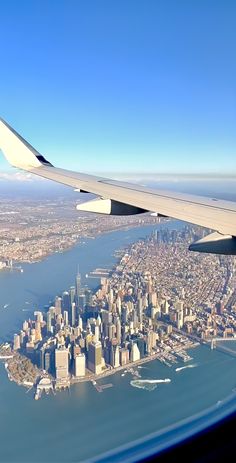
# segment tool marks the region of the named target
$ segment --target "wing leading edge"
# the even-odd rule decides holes
[[[150,189],[133,184],[75,172],[55,167],[39,153],[4,121],[0,118],[0,147],[8,161],[14,166],[40,176],[72,187],[80,191],[92,193],[98,196],[98,198],[78,206],[78,209],[92,212],[123,215],[140,213],[147,211],[155,212],[162,216],[166,216],[181,220],[215,230],[217,233],[206,243],[198,242],[191,246],[193,250],[231,254],[236,254],[236,202],[218,200],[214,198],[208,198],[165,191]]]

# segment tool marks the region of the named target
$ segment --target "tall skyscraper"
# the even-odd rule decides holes
[[[20,336],[18,334],[14,334],[14,336],[13,349],[16,350],[20,349]]]
[[[68,377],[69,356],[69,352],[67,348],[63,347],[60,347],[55,350],[55,361],[56,375],[56,379],[60,380],[61,379],[67,379]]]
[[[132,362],[136,361],[140,359],[140,352],[138,347],[136,343],[133,343],[131,347],[130,358],[131,362]]]
[[[70,314],[70,320],[71,326],[75,326],[76,322],[76,306],[75,302],[72,302]]]
[[[69,321],[68,316],[68,311],[66,310],[65,309],[63,313],[64,325],[67,326],[68,326]]]
[[[79,300],[79,298],[81,290],[81,276],[79,272],[79,265],[78,268],[78,272],[76,278],[76,291],[77,303]]]
[[[58,296],[56,296],[55,301],[55,314],[58,315],[62,313],[62,298]]]
[[[102,361],[102,346],[100,341],[98,342],[92,342],[89,344],[88,355],[88,367],[93,373],[97,374],[101,373]]]
[[[63,310],[69,311],[67,312],[69,313],[71,303],[70,305],[70,296],[68,291],[64,291],[62,295],[62,304]]]
[[[116,324],[116,333],[117,343],[120,344],[121,342],[121,323],[119,318],[118,317]]]
[[[47,331],[48,333],[52,333],[52,318],[51,313],[49,310],[47,313]]]
[[[75,286],[71,286],[69,290],[70,302],[71,306],[74,301],[75,303],[76,290]]]
[[[86,368],[86,361],[85,354],[83,353],[79,353],[81,354],[76,355],[74,359],[75,365],[75,369],[74,369],[76,378],[77,377],[81,377],[85,376]]]

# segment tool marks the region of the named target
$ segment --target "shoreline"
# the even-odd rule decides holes
[[[62,254],[68,251],[81,244],[83,244],[83,240],[90,239],[95,239],[106,234],[112,233],[118,231],[122,231],[129,230],[135,228],[137,228],[160,225],[174,220],[176,219],[166,219],[163,222],[163,218],[160,222],[154,222],[152,216],[149,217],[151,218],[150,222],[140,223],[139,222],[132,224],[123,224],[116,227],[101,231],[97,233],[87,235],[83,235],[78,238],[72,245],[66,246],[61,249],[55,250],[46,254],[41,258],[34,260],[22,260],[24,259],[17,260],[13,259],[15,264],[33,264],[42,262],[52,255],[57,254]],[[2,261],[6,258],[2,257]],[[4,268],[0,270],[5,270]]]
[[[134,368],[152,361],[158,360],[167,366],[173,366],[167,364],[162,352],[157,352],[155,353],[137,360],[115,368],[109,368],[102,372],[96,375],[97,374],[92,373],[83,377],[77,377],[72,376],[68,379],[69,387],[79,383],[90,382],[95,382],[102,379],[115,374],[124,370],[130,373],[135,377],[135,372],[131,372]],[[45,374],[44,370],[40,370],[36,367],[39,372],[35,382],[25,381],[27,380],[21,381],[14,376],[9,368],[9,363],[3,360],[9,359],[8,355],[4,358],[0,358],[0,360],[4,365],[9,381],[13,382],[19,386],[22,386],[28,389],[33,387],[36,388],[38,382]],[[177,352],[187,352],[187,350],[195,348],[200,346],[202,344],[199,342],[190,342],[186,345],[182,346],[182,348],[178,347],[174,352],[168,352],[174,356]],[[23,359],[24,355],[19,353],[15,354],[11,351],[10,357],[11,361],[15,357],[20,355]],[[51,375],[47,373],[47,376],[50,377],[51,381],[55,383],[55,378]],[[54,387],[54,390],[60,390],[60,388]],[[189,362],[191,359],[189,357]]]
[[[71,385],[80,383],[102,379],[108,376],[110,376],[119,372],[123,370],[127,370],[127,372],[135,367],[155,360],[159,360],[160,362],[165,364],[160,357],[163,354],[159,352],[135,361],[133,362],[127,363],[126,365],[120,366],[116,368],[109,369],[97,375],[93,374],[88,377],[84,377],[76,379],[77,378],[72,378],[71,381]],[[184,347],[182,349],[178,349],[178,352],[185,351],[189,350],[200,346],[202,344],[195,342],[197,343],[186,346],[182,346]],[[169,352],[173,355],[175,355],[175,352]]]

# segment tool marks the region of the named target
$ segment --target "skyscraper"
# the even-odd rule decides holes
[[[13,349],[16,350],[20,349],[20,336],[18,334],[14,334],[14,336]]]
[[[96,342],[92,342],[89,344],[88,355],[88,367],[93,373],[97,374],[101,373],[102,359],[102,346],[100,341]]]
[[[51,313],[49,310],[47,313],[47,331],[48,333],[52,333],[52,318]]]
[[[138,347],[136,343],[133,343],[131,347],[130,358],[131,362],[132,362],[136,361],[140,359],[140,352]]]
[[[68,349],[64,347],[60,347],[55,350],[55,361],[56,375],[56,379],[60,380],[61,379],[67,379],[68,377],[69,354],[69,353]]]
[[[86,363],[85,354],[83,353],[81,353],[77,355],[76,354],[74,359],[75,365],[75,369],[74,369],[76,378],[77,377],[81,377],[85,376],[86,368]]]
[[[79,272],[79,265],[78,267],[78,272],[76,278],[76,293],[77,303],[78,303],[81,290],[81,276]]]

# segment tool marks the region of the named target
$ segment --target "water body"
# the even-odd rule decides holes
[[[38,401],[33,401],[33,393],[26,394],[26,390],[9,381],[5,372],[4,365],[0,363],[0,461],[9,462],[72,462],[87,459],[158,430],[205,409],[212,405],[218,406],[236,385],[236,358],[204,346],[191,350],[191,355],[199,368],[188,368],[181,374],[176,373],[174,365],[171,369],[156,360],[147,363],[140,371],[141,376],[138,380],[155,387],[150,391],[145,388],[133,387],[130,383],[132,379],[129,373],[122,377],[121,372],[98,382],[102,383],[113,382],[113,387],[99,394],[91,383],[84,383],[71,387],[70,392],[61,392],[53,396],[46,396]],[[69,251],[51,256],[43,262],[24,266],[24,273],[0,273],[0,333],[2,340],[19,330],[22,321],[33,313],[33,307],[41,308],[57,295],[73,284],[78,262],[83,276],[95,267],[112,266],[115,260],[112,255],[116,249],[150,233],[156,227],[150,226],[126,231],[113,232],[85,242]],[[167,225],[174,228],[178,225],[173,222]],[[96,280],[89,280],[90,285],[96,285]],[[164,383],[159,381],[167,378],[171,381]],[[2,307],[9,303],[7,309]],[[184,366],[180,361],[179,368]],[[88,283],[84,277],[83,283]]]
[[[177,372],[179,372],[189,368],[195,368],[199,365],[195,364],[190,364],[185,366],[179,367],[178,367],[174,370]]]

